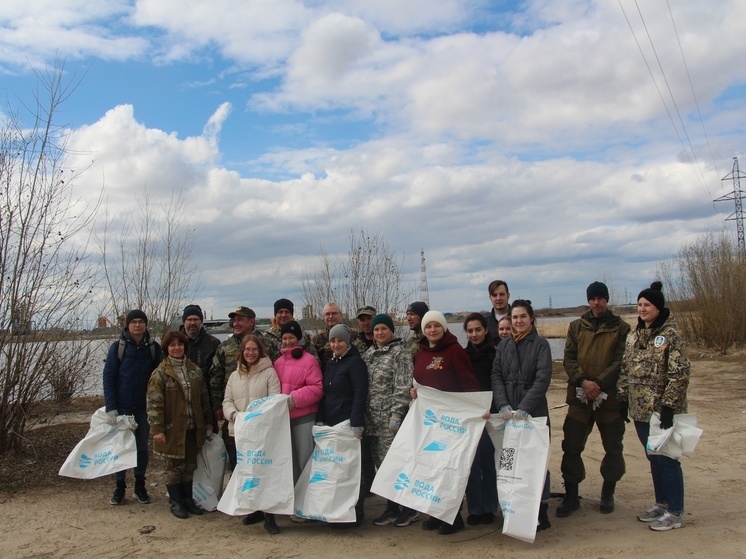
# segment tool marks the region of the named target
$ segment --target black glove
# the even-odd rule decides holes
[[[629,405],[627,401],[624,401],[619,403],[619,412],[621,417],[626,423],[630,423],[630,418],[629,420],[628,413]]]
[[[673,426],[673,422],[674,412],[672,408],[666,406],[662,406],[660,414],[661,426],[662,429],[668,429]]]
[[[303,349],[298,347],[296,347],[291,350],[291,356],[296,359],[300,359],[302,357],[303,353]]]

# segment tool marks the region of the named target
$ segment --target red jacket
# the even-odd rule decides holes
[[[421,385],[449,392],[468,392],[480,390],[480,385],[474,373],[471,361],[465,350],[460,346],[457,337],[447,330],[443,338],[436,347],[430,349],[428,340],[424,336],[420,343],[420,347],[414,358],[414,379]]]

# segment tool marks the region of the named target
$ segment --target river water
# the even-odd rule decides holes
[[[104,363],[108,349],[115,339],[106,339],[104,340],[97,340],[93,342],[91,363],[88,376],[84,379],[84,384],[75,396],[94,396],[103,394],[102,383],[102,375]],[[561,360],[563,357],[565,338],[549,338],[549,343],[553,360]],[[454,333],[462,346],[466,346],[468,339],[460,323],[449,323],[449,330]],[[396,334],[404,338],[410,334],[407,326],[399,326]],[[552,317],[540,319],[547,322],[556,321],[565,321],[569,319]],[[229,337],[229,333],[214,334],[219,339],[223,341]]]

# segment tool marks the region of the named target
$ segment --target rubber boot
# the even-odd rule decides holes
[[[185,519],[190,516],[183,506],[183,493],[181,484],[173,484],[166,487],[169,495],[170,505],[170,512],[176,517],[180,519]]]
[[[198,506],[197,506],[192,497],[193,493],[193,484],[192,479],[188,481],[183,481],[181,485],[182,486],[183,504],[184,508],[189,514],[196,515],[203,515],[203,510]]]
[[[280,534],[280,529],[276,523],[275,515],[270,513],[265,513],[265,518],[264,527],[266,531],[270,534]]]
[[[578,484],[574,484],[565,482],[565,495],[562,501],[557,508],[556,513],[556,517],[569,517],[574,511],[579,509],[580,505],[578,491]]]
[[[538,518],[537,531],[545,530],[551,527],[551,525],[548,514],[548,502],[541,502],[539,509]]]
[[[616,483],[612,482],[604,481],[602,487],[600,503],[600,512],[603,514],[608,514],[614,512],[614,496]]]

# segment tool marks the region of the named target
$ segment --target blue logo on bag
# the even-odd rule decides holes
[[[328,472],[324,471],[317,471],[312,474],[309,481],[309,484],[312,484],[318,482],[326,481],[328,478]]]
[[[396,490],[403,490],[408,488],[410,484],[410,480],[408,476],[404,473],[400,473],[394,485]]]
[[[424,447],[423,451],[444,451],[447,446],[447,442],[443,440],[439,441],[433,441],[428,445]]]
[[[91,464],[92,460],[91,458],[84,454],[82,454],[79,461],[79,466],[81,469],[85,469],[87,467]]]
[[[242,463],[244,458],[243,454],[242,452],[237,450],[236,452],[237,458],[237,463]]]
[[[425,410],[425,416],[424,423],[426,426],[430,426],[435,424],[438,423],[438,419],[436,414],[432,411],[428,409],[429,410]]]
[[[320,438],[325,437],[331,434],[331,432],[329,431],[320,431],[313,434],[314,439],[315,438]]]
[[[256,417],[262,415],[263,411],[264,410],[260,410],[256,412],[250,412],[245,415],[243,419],[244,422]]]
[[[241,492],[245,492],[256,487],[260,486],[260,479],[257,477],[253,477],[245,480],[240,490]]]

